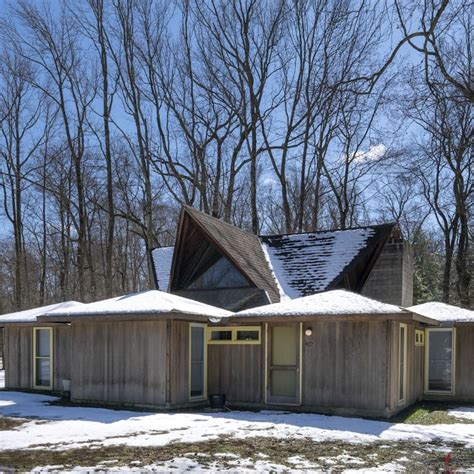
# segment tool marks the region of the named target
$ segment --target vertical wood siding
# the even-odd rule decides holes
[[[71,395],[73,399],[149,405],[164,405],[166,389],[166,320],[157,321],[77,323],[72,325],[73,351],[73,369],[71,373]]]
[[[302,330],[311,326],[312,336],[303,335],[303,406],[356,409],[381,412],[386,408],[387,372],[389,363],[387,355],[387,340],[388,322],[335,322],[326,321],[305,323]]]
[[[172,405],[181,405],[189,403],[189,322],[181,321],[171,321],[171,333],[170,356],[169,362],[170,366],[170,400]]]
[[[31,389],[33,376],[32,353],[32,335],[33,331],[32,327],[16,326],[7,326],[5,329],[5,359],[4,363],[6,372],[6,378],[5,382],[6,388],[15,389]]]
[[[456,328],[456,354],[455,399],[466,401],[474,402],[474,326],[461,326]]]
[[[228,401],[233,402],[263,403],[264,359],[263,344],[257,345],[243,345],[233,344],[231,345],[208,345],[208,386],[209,394],[225,394]]]

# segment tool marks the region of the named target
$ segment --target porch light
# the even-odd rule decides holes
[[[306,328],[305,331],[305,335],[307,336],[311,336],[312,334],[312,328]]]

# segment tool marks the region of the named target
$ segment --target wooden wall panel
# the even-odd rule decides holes
[[[73,367],[71,374],[71,398],[78,400],[87,400],[150,405],[164,405],[166,389],[166,321],[138,321],[78,323],[72,325],[72,333],[73,349],[72,353]]]
[[[63,325],[65,326],[58,326],[53,328],[53,355],[54,359],[53,370],[53,390],[63,391],[62,379],[70,379],[71,373],[71,341],[70,337],[71,333],[71,326]]]
[[[171,332],[170,357],[169,361],[170,367],[170,400],[173,405],[181,405],[189,402],[189,322],[181,321],[171,321]]]
[[[456,366],[455,399],[466,401],[474,402],[474,326],[461,326],[456,328]]]
[[[326,321],[322,322],[305,323],[304,328],[312,327],[312,336],[303,335],[303,406],[361,409],[372,411],[382,411],[386,408],[387,370],[388,365],[387,348],[387,334],[389,322],[385,321],[375,322],[337,322]]]
[[[232,345],[211,345],[208,345],[208,386],[209,394],[217,394],[224,393],[228,401],[233,402],[263,403],[263,387],[264,365],[263,344],[257,345]]]
[[[32,327],[18,326],[8,326],[4,328],[5,334],[5,361],[6,381],[5,379],[6,388],[15,389],[31,389],[33,380],[32,351],[32,335],[33,331]]]

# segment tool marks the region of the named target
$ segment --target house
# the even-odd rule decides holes
[[[404,308],[401,302],[412,300],[408,295],[411,283],[409,249],[393,224],[338,231],[276,236],[255,236],[187,207],[182,211],[175,247],[154,251],[156,285],[168,291],[153,290],[83,305],[70,303],[0,317],[0,327],[4,327],[6,351],[6,388],[13,389],[67,391],[73,401],[143,406],[161,409],[206,406],[210,394],[225,394],[230,407],[275,408],[368,416],[389,417],[420,399],[474,401],[474,378],[472,372],[474,312],[452,307],[422,305]],[[380,294],[379,299],[369,298],[367,294]]]
[[[438,302],[431,302],[410,307],[409,310],[415,313],[438,321],[439,326],[426,328],[424,336],[425,352],[424,377],[424,399],[431,399],[453,401],[474,401],[474,311],[469,310]]]
[[[175,246],[156,249],[152,252],[155,272],[156,289],[165,291],[233,311],[242,310],[335,289],[346,289],[391,304],[410,306],[413,302],[413,274],[411,250],[394,224],[385,224],[335,231],[327,231],[280,235],[267,235],[257,236],[184,205],[177,226]]]

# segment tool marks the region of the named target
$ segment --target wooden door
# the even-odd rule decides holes
[[[268,325],[267,331],[267,402],[273,404],[284,404],[299,405],[301,402],[301,324],[287,324],[285,325]]]

